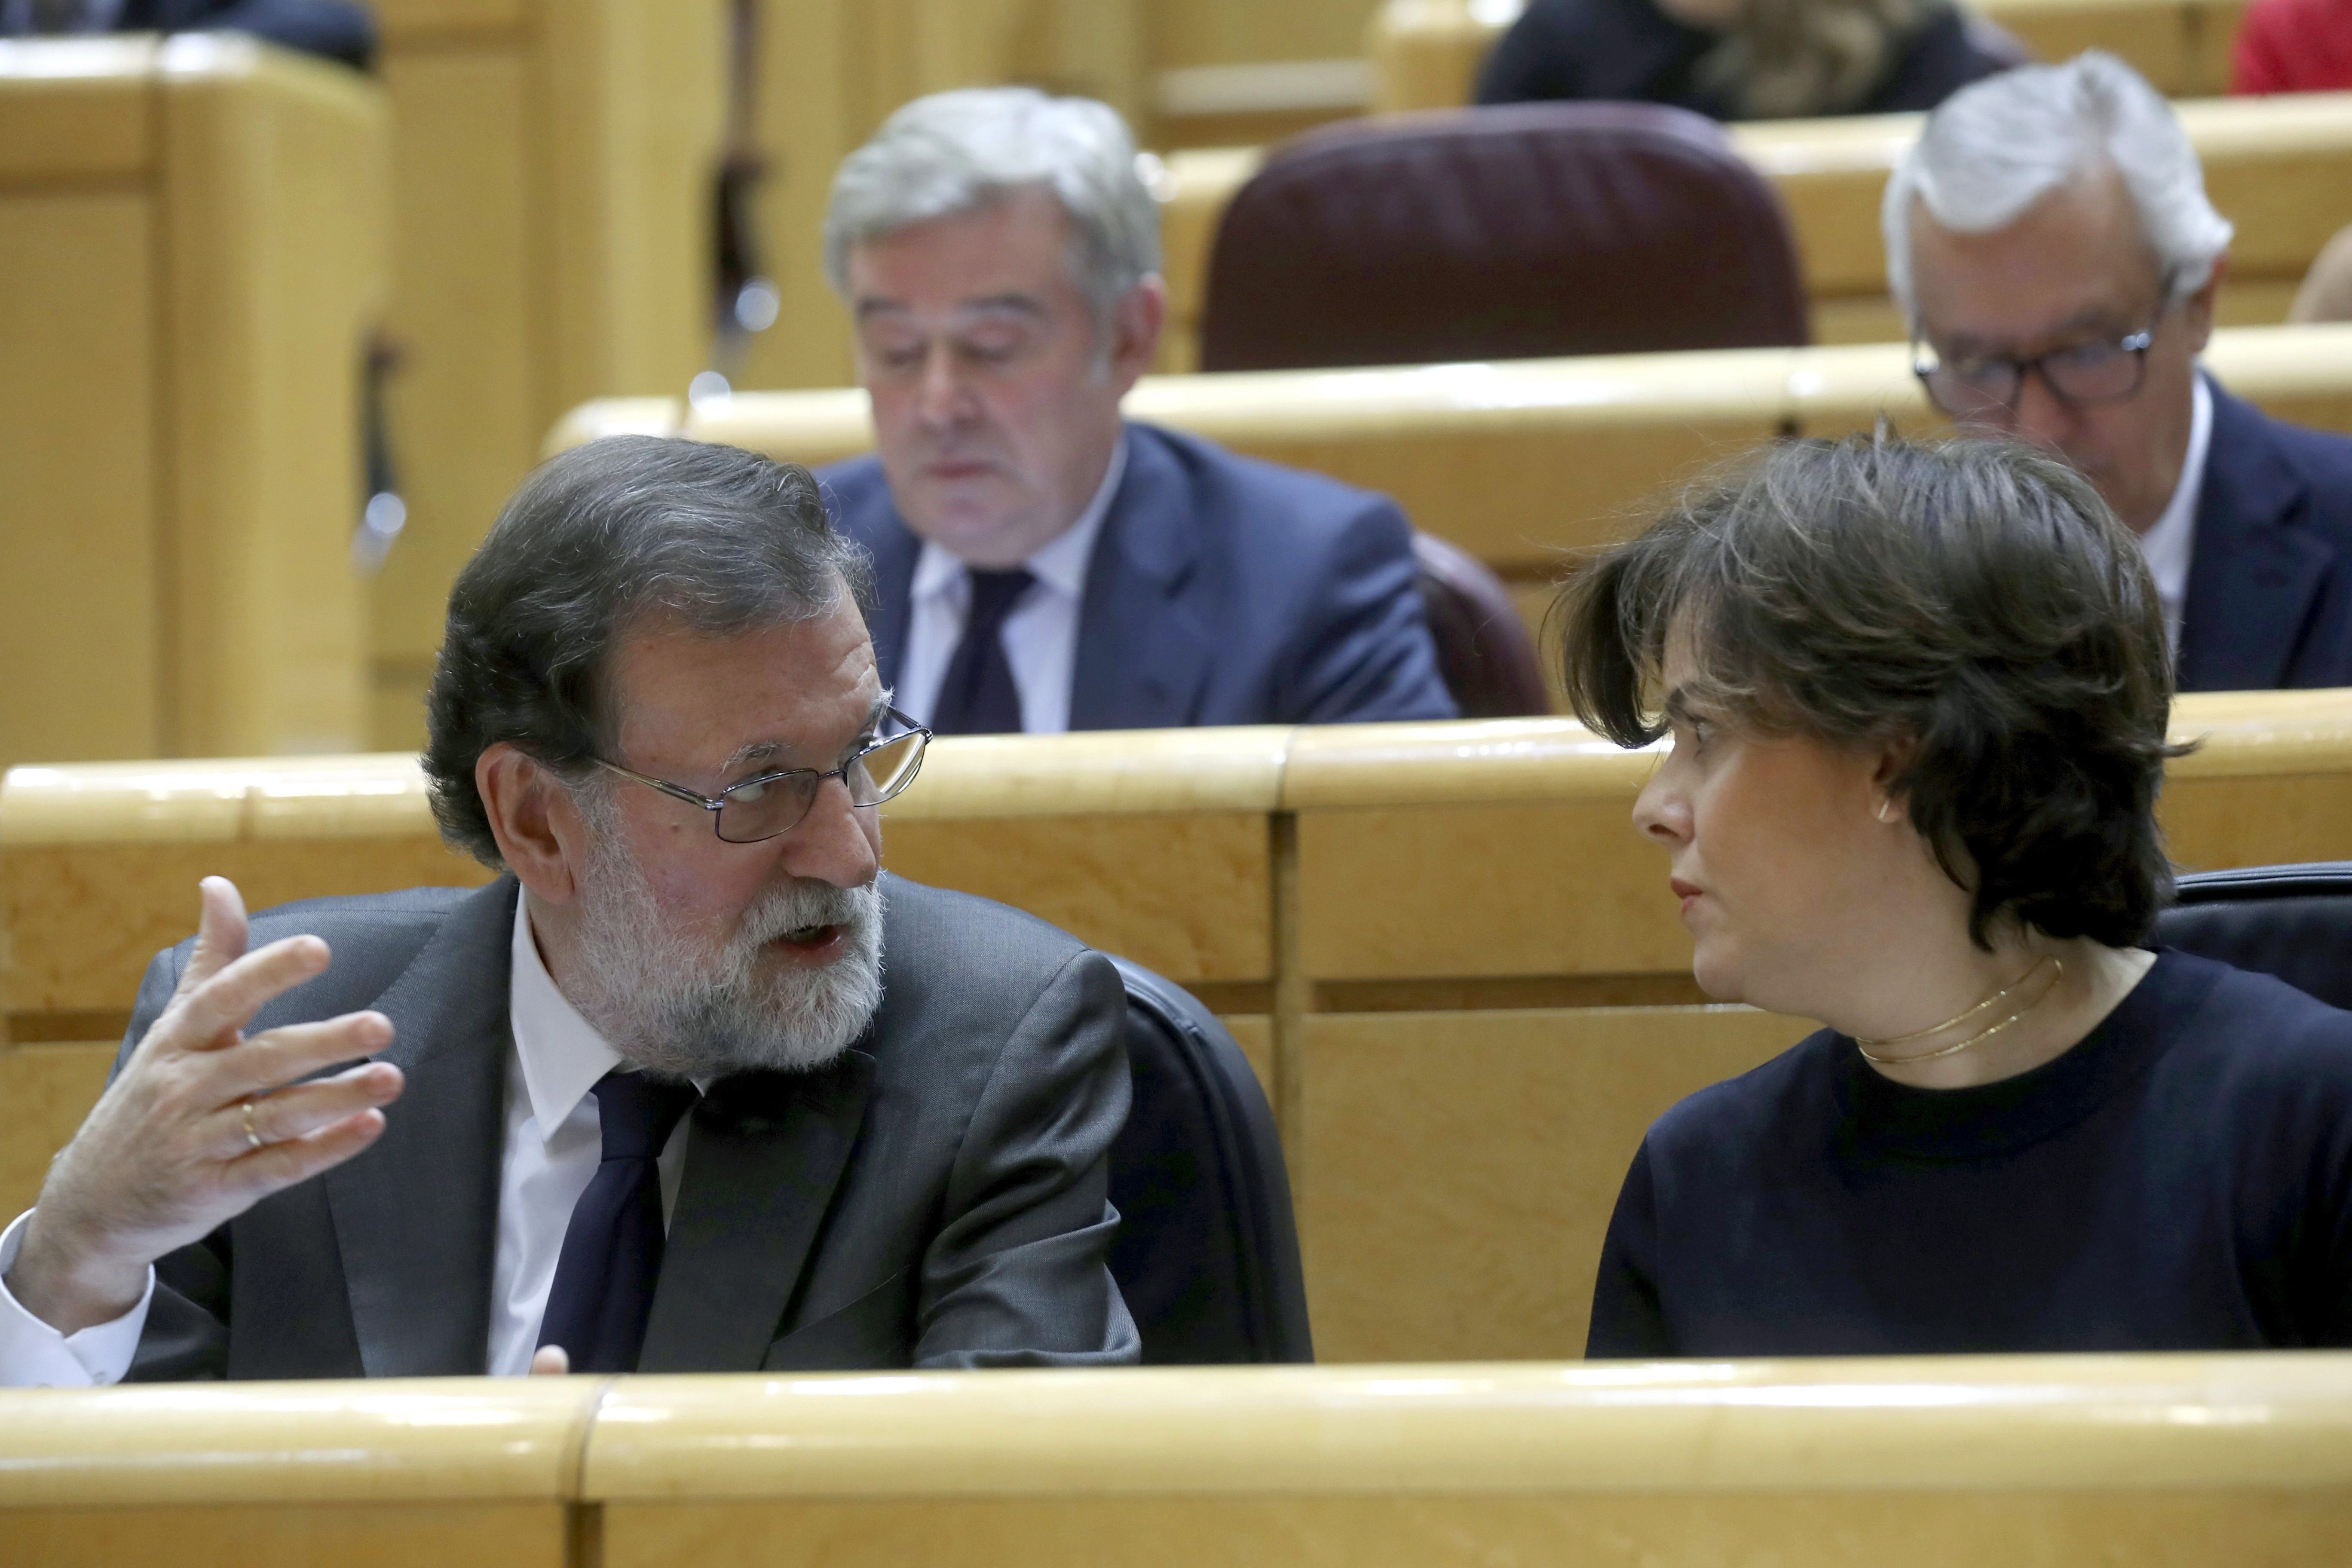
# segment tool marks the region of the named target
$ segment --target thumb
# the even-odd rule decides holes
[[[539,1348],[534,1353],[529,1368],[530,1375],[567,1375],[570,1370],[567,1352],[561,1345],[546,1345]]]
[[[242,956],[247,950],[248,936],[247,919],[242,897],[236,885],[224,877],[205,877],[200,883],[200,923],[193,955],[176,990],[184,995]]]

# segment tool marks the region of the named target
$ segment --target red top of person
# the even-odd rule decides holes
[[[2234,44],[2231,91],[2242,95],[2352,89],[2352,0],[2252,0]]]

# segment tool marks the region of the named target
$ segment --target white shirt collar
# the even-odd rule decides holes
[[[1039,583],[1073,602],[1081,600],[1094,545],[1123,477],[1128,458],[1128,440],[1123,429],[1097,490],[1074,524],[1030,556],[1024,563]],[[921,549],[909,592],[916,600],[935,596],[961,585],[966,580],[966,564],[940,545],[927,541]]]
[[[2137,542],[2155,581],[2164,607],[2170,641],[2177,655],[2194,541],[2196,515],[2210,446],[2213,410],[2210,390],[2200,373],[2192,379],[2192,425],[2178,485],[2164,511]]]
[[[510,1026],[539,1135],[544,1140],[556,1131],[599,1080],[625,1061],[560,992],[545,965],[530,930],[528,890],[519,889],[511,947]]]

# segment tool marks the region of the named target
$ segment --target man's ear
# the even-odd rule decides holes
[[[1110,321],[1111,343],[1108,362],[1111,380],[1122,396],[1153,364],[1165,322],[1168,300],[1166,286],[1160,275],[1149,275],[1124,294],[1113,306]]]
[[[475,783],[505,864],[537,900],[551,905],[566,904],[574,897],[587,846],[588,830],[562,782],[547,767],[508,742],[498,742],[485,750],[475,765]]]

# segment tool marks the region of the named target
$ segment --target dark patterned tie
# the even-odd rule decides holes
[[[1034,579],[1027,570],[1018,568],[1001,572],[970,570],[971,598],[963,634],[948,667],[929,728],[940,734],[1012,733],[1023,731],[1020,697],[1001,637],[1003,621]]]
[[[573,1211],[563,1240],[538,1342],[564,1348],[572,1372],[627,1373],[635,1370],[663,1257],[665,1230],[656,1160],[680,1118],[698,1096],[692,1085],[658,1082],[641,1073],[615,1069],[595,1085],[603,1146],[602,1162]]]

